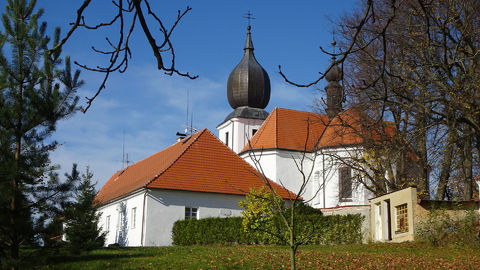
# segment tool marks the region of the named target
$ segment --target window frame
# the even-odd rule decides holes
[[[199,210],[198,212],[198,207],[185,206],[185,214],[184,219],[194,219],[198,220],[198,216]],[[193,214],[194,213],[196,214]]]
[[[106,226],[105,227],[105,231],[108,232],[110,231],[110,223],[111,215],[107,215],[106,218],[105,222]]]
[[[130,228],[133,229],[135,229],[136,225],[136,213],[137,207],[133,207],[131,210],[131,224]]]
[[[405,233],[409,231],[408,216],[408,205],[409,204],[405,203],[394,207],[396,208],[395,209],[395,233],[398,234]],[[403,222],[402,220],[403,217]]]
[[[227,130],[225,133],[225,142],[226,146],[229,146],[229,133]]]
[[[352,169],[348,166],[342,166],[338,168],[338,190],[339,202],[352,202],[353,200],[353,180]],[[348,177],[349,181],[350,187],[348,191],[345,190],[345,183],[347,179],[344,175],[345,174],[350,176]],[[344,196],[347,192],[349,196],[349,197]],[[345,173],[346,170],[349,173]]]

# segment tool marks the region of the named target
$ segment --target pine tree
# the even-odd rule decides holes
[[[7,266],[13,269],[17,268],[19,260],[19,249],[22,244],[33,241],[39,229],[44,228],[37,217],[58,207],[58,203],[66,192],[71,189],[73,182],[61,182],[53,175],[48,154],[57,147],[57,143],[48,139],[55,130],[58,121],[69,116],[77,110],[78,97],[74,94],[83,82],[79,80],[79,70],[72,77],[69,58],[65,58],[65,67],[62,71],[58,67],[62,62],[60,49],[50,54],[48,49],[59,43],[60,29],[55,29],[53,43],[46,34],[46,23],[39,24],[38,20],[43,12],[42,8],[35,12],[35,0],[8,0],[2,18],[3,27],[0,33],[0,189],[3,193],[0,197],[0,252],[7,260],[0,268]]]
[[[99,216],[97,212],[98,206],[95,201],[96,192],[95,187],[95,183],[92,183],[93,174],[87,166],[86,172],[82,175],[82,179],[77,189],[76,201],[71,207],[67,209],[65,214],[66,220],[66,227],[65,231],[67,240],[71,251],[75,253],[81,251],[89,251],[98,248],[103,247],[105,240],[105,235],[98,226]]]

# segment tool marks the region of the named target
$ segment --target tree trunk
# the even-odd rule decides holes
[[[19,104],[17,114],[17,119],[15,135],[15,172],[12,181],[12,190],[10,206],[10,224],[11,236],[10,254],[12,261],[11,269],[17,269],[18,265],[19,255],[20,238],[17,229],[18,225],[17,222],[19,207],[19,180],[20,162],[22,143],[23,128],[22,124],[23,112],[22,113],[23,105],[23,86],[21,83],[18,88],[18,102]],[[19,49],[19,59],[23,59],[23,53]],[[22,67],[20,63],[20,67],[22,71]]]
[[[290,252],[291,266],[291,270],[295,270],[296,268],[296,248],[293,246],[289,247],[291,248]]]
[[[464,175],[464,190],[463,199],[466,200],[471,200],[473,196],[473,183],[474,185],[473,176],[473,156],[472,141],[472,137],[470,136],[471,130],[470,128],[466,127],[466,132],[465,132],[467,135],[464,147],[463,173]]]
[[[290,252],[291,266],[291,270],[295,270],[296,268],[296,249],[297,251],[295,232],[295,205],[292,205],[291,207],[290,226]]]
[[[455,131],[452,125],[451,127],[450,125],[448,133],[447,144],[445,150],[444,158],[442,164],[441,172],[439,182],[435,199],[438,200],[443,200],[446,194],[448,181],[449,180],[452,161],[454,146],[454,144],[456,137]]]
[[[421,192],[422,198],[426,199],[430,199],[429,187],[430,189],[429,180],[429,167],[428,163],[427,142],[427,132],[425,128],[426,126],[426,121],[423,115],[417,119],[417,125],[419,131],[417,145],[417,151],[419,155],[420,161],[419,160],[420,168],[420,179],[419,185]]]

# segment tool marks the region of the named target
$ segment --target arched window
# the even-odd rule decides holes
[[[352,201],[352,177],[351,168],[349,167],[340,167],[339,170],[339,201],[342,202]]]

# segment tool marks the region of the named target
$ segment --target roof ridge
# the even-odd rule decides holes
[[[185,153],[203,134],[207,129],[205,128],[200,131],[198,136],[192,141],[191,141],[190,145],[183,150],[172,163],[168,165],[165,169],[157,174],[149,181],[145,184],[143,186],[145,187],[152,183],[155,180],[173,166]],[[178,142],[179,143],[182,141]]]

